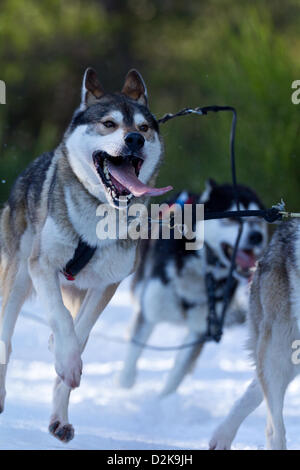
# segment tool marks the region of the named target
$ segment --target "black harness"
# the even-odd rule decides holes
[[[223,328],[223,322],[222,315],[220,316],[217,314],[216,305],[217,302],[225,302],[228,308],[237,287],[238,283],[236,279],[232,277],[228,278],[224,278],[217,281],[214,277],[210,272],[206,274],[205,279],[206,288],[208,305],[207,326],[207,337],[216,341],[219,342],[222,336]],[[221,289],[222,293],[216,296],[216,292]],[[228,290],[227,284],[229,278],[230,280],[230,285]]]
[[[85,242],[80,238],[72,259],[68,261],[68,262],[62,272],[68,281],[75,281],[75,276],[85,267],[93,256],[97,248],[91,246]]]
[[[205,276],[205,285],[206,289],[208,313],[207,316],[207,337],[218,342],[221,340],[223,323],[221,319],[218,315],[216,306],[218,302],[225,302],[228,298],[228,305],[229,305],[237,288],[238,282],[234,277],[231,278],[230,287],[227,286],[228,279],[227,275],[217,280],[209,269]],[[219,268],[227,268],[219,259],[215,252],[205,243],[206,255],[206,263],[208,267]],[[190,301],[182,297],[180,300],[184,311],[191,309],[199,305],[199,303]]]

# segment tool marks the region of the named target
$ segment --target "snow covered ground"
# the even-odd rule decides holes
[[[119,389],[115,382],[116,375],[120,369],[126,345],[107,341],[102,335],[125,337],[132,312],[127,280],[121,285],[112,302],[102,315],[91,336],[84,355],[84,372],[80,388],[71,393],[70,418],[75,428],[75,439],[65,446],[49,435],[47,429],[51,406],[51,395],[54,376],[53,358],[47,347],[49,328],[30,318],[30,313],[44,318],[42,307],[31,301],[26,304],[18,321],[13,341],[13,353],[8,374],[6,408],[0,419],[0,449],[206,449],[213,429],[227,413],[230,406],[246,387],[252,376],[251,367],[243,347],[246,334],[244,327],[236,327],[226,331],[221,344],[208,344],[193,374],[185,379],[176,394],[163,399],[158,398],[158,393],[169,370],[172,366],[174,354],[170,352],[145,351],[139,362],[139,372],[137,384],[130,391]],[[254,414],[249,417],[241,428],[234,443],[235,449],[264,449],[265,408],[263,404]],[[300,448],[299,426],[300,405],[300,379],[296,379],[291,385],[287,394],[285,410],[288,448]],[[173,345],[181,342],[185,333],[181,328],[168,325],[160,325],[149,342],[158,345]]]

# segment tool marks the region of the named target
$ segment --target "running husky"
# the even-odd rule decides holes
[[[180,350],[175,358],[175,364],[168,377],[161,395],[165,395],[175,391],[200,354],[203,346],[199,341],[206,330],[206,322],[208,309],[205,277],[207,273],[211,273],[215,282],[216,307],[219,312],[222,306],[224,286],[228,275],[233,247],[235,243],[239,226],[237,221],[228,219],[205,221],[205,241],[203,249],[192,251],[185,251],[186,238],[171,240],[143,241],[142,248],[142,259],[133,281],[133,292],[136,308],[132,337],[135,341],[146,343],[155,326],[159,322],[185,323],[188,331],[184,343],[199,342],[195,346]],[[265,248],[267,237],[266,223],[260,219],[249,218],[245,220],[240,246],[237,256],[237,268],[235,274],[235,282],[231,294],[231,299],[235,298],[236,289],[242,282],[246,284],[257,259]],[[205,211],[215,211],[236,210],[233,185],[224,184],[220,185],[210,179],[202,196],[192,195],[182,193],[175,202],[183,200],[187,204],[205,203]],[[132,343],[128,348],[123,368],[119,377],[119,384],[124,387],[131,387],[135,381],[137,361],[142,352],[142,347]],[[250,188],[239,185],[238,190],[241,209],[256,209],[263,208],[261,201]],[[231,302],[232,315],[226,314],[230,323],[238,322],[238,307]]]
[[[229,449],[239,427],[245,418],[260,405],[264,398],[267,405],[267,417],[266,436],[268,449],[279,450],[286,448],[285,430],[282,413],[285,393],[289,384],[299,372],[300,308],[300,222],[295,220],[290,222],[283,223],[278,227],[264,256],[259,262],[251,287],[249,315],[249,337],[248,346],[255,365],[255,377],[242,397],[234,406],[225,420],[219,425],[210,442],[210,448],[220,450]]]
[[[79,386],[82,372],[81,355],[93,326],[100,314],[115,292],[119,283],[135,269],[136,261],[137,241],[129,239],[99,240],[96,234],[97,219],[95,210],[105,204],[110,215],[114,218],[120,202],[128,206],[135,201],[144,202],[152,195],[162,194],[173,188],[154,188],[147,185],[154,183],[162,158],[163,146],[157,121],[147,107],[147,93],[145,83],[137,71],[131,70],[127,75],[121,93],[105,93],[94,70],[89,68],[85,73],[83,80],[81,105],[75,112],[61,143],[53,152],[43,154],[31,163],[15,182],[9,200],[2,210],[0,224],[2,308],[0,331],[0,338],[6,347],[6,363],[11,353],[11,339],[18,314],[25,300],[34,289],[46,311],[53,335],[50,345],[54,351],[56,371],[58,375],[54,389],[53,411],[49,428],[50,432],[60,440],[66,442],[73,438],[74,432],[68,421],[68,405],[71,389]],[[6,364],[1,363],[0,368],[0,412],[4,409]],[[72,271],[64,267],[73,265],[82,267],[75,279]]]

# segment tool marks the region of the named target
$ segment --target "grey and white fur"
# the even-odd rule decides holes
[[[54,354],[57,377],[54,388],[53,409],[49,427],[50,432],[63,442],[68,442],[75,434],[68,418],[68,406],[71,390],[80,384],[82,369],[81,355],[86,344],[91,330],[103,310],[114,294],[120,281],[133,272],[137,263],[137,253],[138,241],[130,239],[115,239],[99,240],[96,234],[97,217],[96,210],[100,204],[106,205],[109,216],[114,217],[121,197],[129,207],[135,201],[146,202],[151,189],[145,185],[154,183],[163,154],[163,145],[157,122],[147,106],[147,90],[144,82],[138,71],[132,70],[127,74],[121,93],[105,93],[94,70],[89,68],[84,75],[80,103],[61,142],[53,152],[46,153],[34,160],[15,182],[8,201],[1,212],[0,227],[0,273],[2,297],[2,307],[0,327],[0,339],[6,346],[6,364],[0,364],[0,412],[4,410],[6,369],[11,350],[11,339],[20,309],[31,292],[36,293],[46,313],[53,335],[49,342]],[[61,272],[73,255],[80,239],[96,249],[94,256],[71,283]],[[129,174],[136,187],[133,193],[112,177],[111,172],[125,177]],[[142,196],[137,198],[134,192]]]
[[[220,450],[229,449],[240,425],[248,415],[256,409],[264,399],[267,406],[267,414],[266,437],[268,449],[277,450],[286,449],[286,440],[283,416],[283,407],[286,390],[289,384],[299,372],[299,344],[297,353],[294,349],[294,341],[300,339],[300,224],[298,220],[281,223],[274,235],[264,256],[259,262],[253,281],[251,289],[248,322],[249,337],[248,346],[255,368],[253,380],[242,397],[236,402],[227,417],[216,429],[210,442],[210,448]]]

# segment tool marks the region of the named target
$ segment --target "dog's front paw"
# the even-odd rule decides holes
[[[64,348],[64,350],[58,352],[56,347],[56,354],[55,369],[58,375],[68,387],[73,388],[79,387],[82,373],[82,362],[79,347],[73,347],[71,348]]]
[[[212,450],[230,450],[233,438],[232,434],[222,427],[220,426],[221,427],[217,428],[212,437],[209,443],[209,449]]]
[[[62,422],[58,419],[53,418],[50,423],[48,428],[51,435],[52,435],[61,441],[61,442],[66,443],[73,439],[74,435],[74,429],[72,425],[68,423],[64,423]]]

